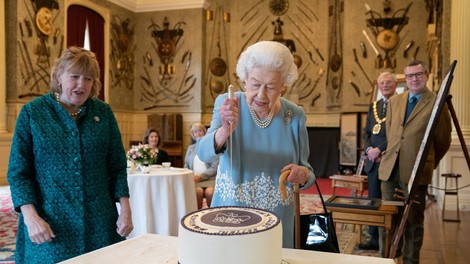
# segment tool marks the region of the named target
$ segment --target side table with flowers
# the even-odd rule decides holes
[[[141,171],[145,173],[149,172],[148,168],[148,164],[149,165],[153,163],[157,160],[158,153],[152,148],[147,144],[138,144],[140,145],[135,145],[131,147],[131,148],[127,153],[127,159],[132,163],[131,172],[134,172],[136,169]]]

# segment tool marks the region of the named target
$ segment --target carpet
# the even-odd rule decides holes
[[[336,226],[337,235],[340,249],[340,253],[347,254],[367,256],[380,257],[379,251],[369,250],[361,250],[357,248],[358,240],[358,232],[355,226],[351,224],[346,224],[338,223]],[[322,213],[323,211],[322,205],[319,196],[315,194],[304,194],[300,193],[300,213],[303,215],[307,214]],[[368,226],[363,226],[362,231],[361,229],[363,241],[367,241],[370,237],[368,233]],[[332,195],[323,195],[323,199],[326,200]]]
[[[2,186],[0,189],[0,264],[14,264],[15,239],[16,237],[18,214],[13,209],[10,191],[8,186]],[[341,254],[349,254],[379,257],[378,251],[359,250],[356,246],[357,245],[358,233],[354,229],[354,225],[346,224],[339,224],[337,227],[337,233]],[[320,200],[318,194],[308,194],[302,193],[300,196],[300,207],[301,214],[310,214],[323,212]],[[363,228],[363,239],[368,239],[367,228],[365,225]],[[328,194],[324,194],[324,199],[327,199],[332,195]],[[331,193],[327,190],[323,191],[321,187],[323,193]]]
[[[0,189],[0,263],[5,264],[13,264],[14,262],[15,241],[16,237],[17,225],[18,214],[13,210],[13,206],[11,201],[11,197],[10,190],[8,186],[1,186]]]

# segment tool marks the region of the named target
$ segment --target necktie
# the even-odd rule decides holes
[[[383,102],[382,109],[382,117],[386,116],[386,112],[387,108],[388,100],[384,100]]]
[[[412,96],[409,101],[407,107],[406,112],[405,121],[405,123],[412,112],[413,110],[416,105],[417,99],[415,96]]]

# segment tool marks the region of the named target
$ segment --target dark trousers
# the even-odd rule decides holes
[[[377,163],[375,164],[374,164],[371,170],[367,173],[368,179],[368,198],[380,198],[382,197],[381,192],[381,181],[378,177],[378,170],[379,164]],[[378,227],[376,226],[369,226],[369,233],[371,236],[369,244],[370,243],[374,245],[379,245],[379,236]]]
[[[412,203],[403,232],[403,247],[399,245],[396,256],[399,256],[401,252],[401,248],[403,248],[403,257],[404,264],[419,264],[419,256],[423,241],[424,231],[424,214],[427,185],[418,185],[415,191],[413,199],[417,203]],[[395,166],[390,179],[387,181],[383,181],[381,185],[383,200],[394,200],[393,196],[395,193],[395,188],[399,188],[403,190],[405,194],[405,197],[408,197],[408,184],[401,182],[397,166]],[[392,234],[394,234],[403,217],[404,208],[402,206],[392,222]],[[381,235],[381,240],[385,239],[385,235]]]

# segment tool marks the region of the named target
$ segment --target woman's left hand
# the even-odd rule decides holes
[[[201,178],[199,175],[195,175],[194,178],[194,180],[196,183],[200,182]]]
[[[116,231],[120,236],[125,237],[129,236],[133,229],[132,218],[131,210],[129,202],[129,199],[125,197],[121,197],[120,200],[121,208],[121,212],[116,223],[117,227]]]
[[[281,171],[281,173],[286,170],[290,170],[290,173],[286,179],[288,183],[295,184],[305,185],[308,181],[310,178],[310,171],[307,167],[294,164],[289,164],[284,167]]]

